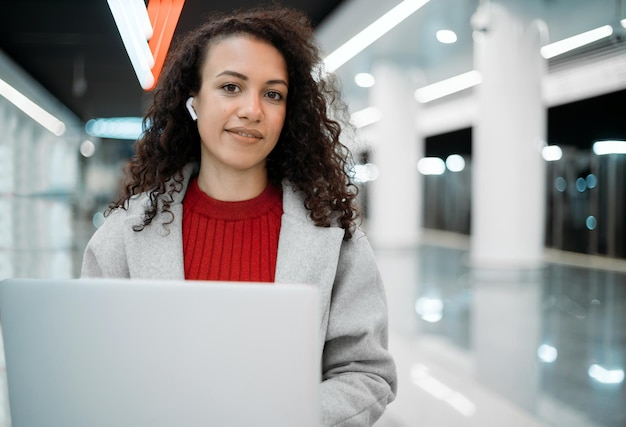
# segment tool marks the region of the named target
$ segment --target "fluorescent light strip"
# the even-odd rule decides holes
[[[154,59],[146,39],[140,39],[140,35],[136,30],[137,23],[131,11],[133,7],[127,10],[128,4],[125,4],[123,0],[107,0],[122,39],[138,79],[143,89],[147,89],[153,86],[155,80],[151,70],[154,65]]]
[[[153,29],[148,15],[146,6],[143,0],[127,0],[130,4],[129,11],[132,15],[136,28],[139,28],[144,36],[145,40],[149,40],[153,34]]]
[[[597,155],[622,154],[626,154],[626,141],[622,140],[603,140],[601,141],[596,141],[593,145],[593,152]]]
[[[378,122],[382,117],[382,113],[379,108],[375,107],[369,107],[362,110],[357,111],[352,114],[350,118],[350,123],[357,128],[365,127],[366,126]]]
[[[66,127],[64,123],[32,101],[3,80],[0,78],[0,94],[22,111],[38,123],[56,136],[60,136],[65,133]]]
[[[588,370],[588,375],[595,380],[603,384],[619,384],[623,383],[625,375],[623,369],[608,369],[598,364],[592,364]]]
[[[594,42],[609,36],[613,33],[613,27],[610,25],[606,25],[550,44],[549,44],[541,48],[541,54],[545,59],[549,59],[575,49]]]
[[[482,80],[481,74],[478,71],[474,70],[469,72],[425,86],[416,90],[415,95],[416,100],[421,103],[427,103],[443,97],[480,84]],[[540,50],[545,60],[609,36],[613,33],[613,29],[609,24],[604,26],[545,46]],[[620,22],[626,27],[626,18]]]
[[[101,118],[89,120],[85,125],[85,130],[88,135],[101,138],[132,140],[138,140],[141,136],[143,132],[143,119],[140,117],[118,117],[116,118]]]
[[[482,81],[482,76],[478,71],[474,70],[443,80],[421,88],[417,89],[415,93],[415,99],[421,103],[426,103],[477,85]]]
[[[325,72],[333,72],[351,59],[374,42],[409,16],[426,4],[430,0],[405,0],[379,18],[330,54],[324,60]]]

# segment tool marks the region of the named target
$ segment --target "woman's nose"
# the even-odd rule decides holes
[[[249,94],[242,98],[242,103],[239,114],[240,118],[246,118],[252,121],[257,121],[261,120],[263,116],[262,101],[258,95],[254,94]]]

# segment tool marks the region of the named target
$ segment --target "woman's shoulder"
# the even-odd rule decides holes
[[[145,211],[146,205],[149,199],[146,194],[139,194],[128,199],[122,205],[111,208],[105,215],[105,220],[99,228],[100,234],[102,234],[101,228],[107,234],[115,232],[122,229],[129,221],[133,223],[142,223],[141,219]]]
[[[282,183],[283,199],[283,212],[287,215],[291,216],[309,224],[315,225],[311,217],[311,212],[305,207],[305,193],[288,180],[284,180]],[[334,212],[330,222],[330,227],[342,228],[339,220],[340,212]]]
[[[149,201],[149,197],[147,193],[140,193],[132,196],[121,205],[111,208],[107,215],[107,219],[121,220],[126,218],[143,214]]]
[[[296,185],[285,179],[282,183],[283,200],[282,201],[284,214],[294,218],[304,223],[315,225],[310,215],[310,211],[305,206],[305,196],[304,192],[296,187]]]

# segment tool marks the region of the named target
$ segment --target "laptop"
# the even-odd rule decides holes
[[[320,363],[318,349],[319,320],[317,288],[305,285],[295,285],[102,279],[6,279],[0,283],[0,314],[6,361],[12,427],[100,427],[243,426],[300,427],[317,426],[319,421],[319,401]]]

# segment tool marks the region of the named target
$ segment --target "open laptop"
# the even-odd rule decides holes
[[[35,279],[8,279],[0,282],[0,319],[4,341],[12,427],[105,427],[238,426],[305,427],[318,425],[320,366],[318,351],[318,297],[316,288],[304,285],[279,285],[232,283],[94,279],[51,280]]]

